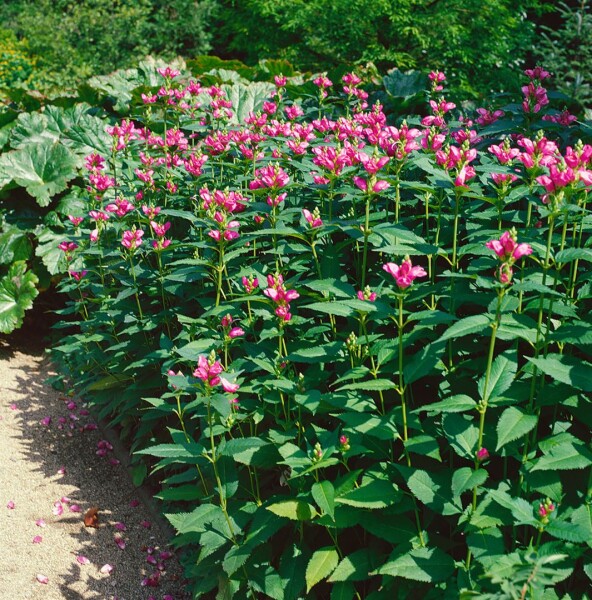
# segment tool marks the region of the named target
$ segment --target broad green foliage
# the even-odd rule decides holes
[[[35,286],[39,281],[33,272],[27,271],[25,261],[17,261],[11,265],[6,275],[0,279],[0,333],[8,333],[21,325],[26,310],[31,308],[34,298],[37,296],[38,292]]]
[[[590,255],[592,239],[588,194],[592,181],[592,146],[577,141],[586,125],[554,123],[555,109],[528,93],[498,113],[462,114],[442,96],[443,77],[390,73],[370,97],[350,73],[345,93],[339,80],[310,82],[293,73],[272,83],[280,64],[265,63],[254,70],[202,57],[188,66],[204,73],[192,81],[184,65],[158,71],[151,62],[109,79],[94,79],[95,93],[134,117],[111,125],[108,152],[93,152],[85,161],[85,180],[78,192],[62,198],[63,210],[81,222],[63,221],[56,264],[67,299],[55,355],[81,392],[131,440],[135,483],[150,474],[161,483],[164,512],[175,529],[195,598],[336,598],[579,597],[590,587],[591,526],[590,367],[592,361]],[[430,82],[428,117],[386,115],[376,98],[413,99],[420,82]],[[2,241],[15,256],[26,249],[15,231]],[[534,88],[546,86],[544,70],[531,73]],[[54,261],[49,239],[41,250]]]

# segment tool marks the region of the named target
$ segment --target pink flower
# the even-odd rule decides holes
[[[241,281],[245,290],[248,294],[252,293],[259,285],[258,279],[255,277],[251,276],[248,278],[245,276],[243,276]]]
[[[229,393],[233,393],[237,392],[239,388],[239,384],[233,384],[227,380],[223,377],[220,377],[220,382],[224,391]]]
[[[128,230],[123,233],[122,240],[121,244],[126,248],[133,252],[141,245],[144,232],[143,230],[134,229]]]
[[[281,74],[279,75],[275,75],[274,78],[274,83],[276,87],[285,87],[287,83],[287,77]]]
[[[229,331],[228,336],[229,338],[234,339],[234,338],[241,337],[245,335],[245,333],[243,329],[239,327],[234,327]]]
[[[390,184],[385,180],[376,180],[372,185],[371,189],[368,191],[369,182],[363,178],[358,176],[354,176],[353,180],[356,186],[363,191],[366,192],[370,191],[370,193],[379,193],[390,187]]]
[[[66,253],[69,253],[75,250],[78,246],[75,242],[71,242],[66,241],[62,242],[58,245],[59,249]]]
[[[167,68],[158,68],[157,71],[160,75],[167,79],[172,79],[176,77],[180,74],[180,70],[173,69],[169,66],[165,67]]]
[[[491,240],[485,244],[486,247],[494,251],[499,258],[503,261],[512,263],[522,257],[532,253],[532,249],[530,245],[525,243],[518,244],[516,241],[516,233],[514,229],[503,233],[498,240]]]
[[[216,386],[220,383],[220,379],[219,375],[223,372],[223,368],[220,362],[215,359],[215,355],[212,351],[209,358],[203,355],[199,356],[198,361],[198,367],[194,370],[193,375],[195,377],[202,380],[207,386],[212,387]]]
[[[414,279],[427,276],[426,270],[419,266],[412,266],[412,262],[408,257],[402,261],[400,266],[393,263],[388,263],[383,265],[383,269],[394,277],[397,285],[401,289],[407,288],[413,283]]]
[[[357,293],[357,298],[362,301],[366,301],[375,302],[377,295],[375,292],[372,292],[369,286],[366,286],[364,290],[359,290]]]
[[[483,447],[482,447],[477,451],[476,456],[478,461],[481,462],[486,461],[489,457],[489,453],[487,449]]]
[[[72,222],[75,227],[77,227],[81,224],[84,219],[83,217],[77,217],[70,215],[68,215],[68,219]]]
[[[313,213],[306,209],[303,209],[303,215],[306,220],[309,224],[311,228],[316,228],[322,226],[323,222],[320,216],[319,212],[316,207]]]

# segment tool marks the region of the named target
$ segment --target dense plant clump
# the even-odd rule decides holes
[[[111,151],[86,156],[86,200],[69,215],[69,228],[60,241],[63,291],[71,298],[60,325],[67,331],[55,353],[100,411],[130,435],[137,458],[146,457],[184,554],[194,597],[348,598],[459,597],[507,598],[583,596],[592,576],[591,465],[591,218],[587,202],[592,180],[592,146],[577,139],[583,131],[571,115],[550,110],[546,87],[549,73],[539,67],[528,72],[521,101],[500,109],[481,107],[475,115],[462,114],[444,95],[444,73],[430,73],[429,114],[391,123],[354,72],[337,82],[322,74],[295,94],[283,74],[237,119],[241,100],[230,88],[189,79],[169,66],[130,109],[131,117],[109,127]],[[147,466],[139,461],[133,474],[141,481]]]

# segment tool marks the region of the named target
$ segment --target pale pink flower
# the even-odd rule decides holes
[[[311,228],[316,228],[322,226],[323,222],[320,216],[318,209],[316,209],[312,214],[308,209],[303,209],[303,215],[305,219],[309,224]]]
[[[77,562],[82,565],[86,565],[90,564],[90,560],[86,557],[82,555],[77,555],[76,558]]]
[[[239,327],[234,327],[229,331],[228,336],[229,338],[234,339],[234,338],[241,337],[245,335],[245,333],[243,329]]]
[[[240,388],[239,384],[233,384],[227,380],[223,377],[221,377],[220,380],[221,385],[225,392],[231,393],[235,393]]]

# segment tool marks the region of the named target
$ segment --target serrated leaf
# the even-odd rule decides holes
[[[32,245],[28,233],[16,228],[12,228],[0,234],[0,264],[8,264],[19,261],[25,261],[30,258],[32,251]]]
[[[485,375],[478,381],[478,391],[481,398],[485,401],[498,397],[510,387],[514,379],[517,368],[517,362],[514,356],[505,354],[500,354],[494,361],[492,365],[489,380],[487,384],[487,389],[485,389]]]
[[[555,354],[549,354],[545,357],[538,358],[530,357],[526,358],[545,374],[560,382],[565,383],[583,391],[592,392],[592,364],[586,362],[571,356]]]
[[[272,466],[277,463],[280,457],[276,449],[268,442],[260,438],[250,437],[246,438],[236,438],[227,441],[220,453],[220,455],[228,456],[239,463],[251,466]]]
[[[486,315],[475,315],[466,317],[456,322],[447,329],[439,339],[439,341],[445,341],[451,339],[455,339],[472,334],[484,332],[491,323],[491,319]]]
[[[388,575],[394,577],[400,577],[411,580],[432,583],[446,580],[453,573],[455,568],[453,559],[438,548],[417,548],[406,553],[393,560],[388,562],[371,574]]]
[[[439,360],[445,349],[445,345],[439,341],[423,347],[417,354],[405,360],[403,372],[404,372],[404,379],[406,384],[410,384],[415,382],[427,375],[435,368]]]
[[[285,501],[275,503],[267,507],[267,510],[281,517],[299,521],[308,521],[313,519],[317,513],[313,506],[301,500],[287,500]]]
[[[375,509],[384,508],[396,502],[400,497],[400,493],[395,485],[387,481],[381,480],[375,480],[334,499],[338,503],[361,508]]]
[[[567,442],[552,447],[548,453],[538,459],[530,471],[563,470],[573,470],[587,468],[592,462],[589,452],[581,446],[576,447],[575,443]]]
[[[461,512],[461,507],[454,505],[454,500],[450,498],[450,492],[447,483],[445,489],[442,481],[437,481],[436,477],[423,470],[417,470],[406,476],[407,484],[412,494],[421,502],[437,512],[444,515],[457,514]],[[398,467],[404,475],[411,470],[404,467]]]
[[[9,333],[20,326],[23,322],[25,311],[32,307],[34,298],[38,295],[38,291],[35,286],[39,282],[37,277],[32,271],[27,271],[27,267],[25,261],[19,261],[12,264],[9,269],[7,274],[0,280],[0,333]]]
[[[34,197],[40,206],[45,207],[49,205],[52,197],[66,189],[68,182],[76,177],[78,160],[70,150],[61,144],[57,143],[45,143],[26,147],[20,150],[6,153],[0,156],[0,165],[10,173],[14,182],[25,188],[30,195]]]
[[[558,252],[557,253],[554,258],[556,263],[565,263],[570,262],[576,260],[584,260],[592,263],[592,249],[586,248],[568,248]]]
[[[522,410],[516,407],[508,407],[502,414],[499,420],[496,428],[498,439],[496,449],[498,452],[504,445],[524,436],[536,426],[538,418],[534,415],[528,415]]]
[[[556,520],[551,520],[545,528],[545,532],[556,538],[566,541],[576,543],[588,541],[588,532],[585,528],[569,522]]]
[[[153,456],[160,458],[168,458],[175,459],[176,462],[193,462],[202,457],[203,456],[204,448],[201,444],[193,443],[186,443],[184,444],[161,444],[144,449],[135,452],[135,454],[143,454]]]
[[[539,523],[537,519],[534,517],[533,506],[525,500],[521,498],[513,498],[506,492],[502,490],[488,490],[488,496],[501,506],[509,510],[510,510],[516,521],[515,525],[531,525],[538,528]]]
[[[427,404],[419,408],[412,411],[414,413],[425,411],[432,413],[456,413],[467,412],[476,408],[477,404],[473,398],[463,394],[459,394],[438,402]]]
[[[397,387],[395,383],[387,379],[375,379],[369,380],[363,382],[359,382],[348,384],[337,389],[337,391],[355,390],[372,391],[381,391],[393,389]]]
[[[318,482],[313,485],[311,491],[313,498],[324,514],[330,515],[332,519],[334,519],[335,499],[335,491],[333,485],[330,481],[321,481],[323,482]]]
[[[362,581],[369,578],[369,572],[373,570],[374,566],[375,558],[368,549],[361,549],[343,558],[334,571],[328,580],[331,584],[332,582],[353,581]]]
[[[449,442],[457,454],[463,458],[474,459],[479,436],[479,432],[478,428],[460,414],[446,414],[443,420],[443,428]]]
[[[328,577],[335,569],[339,561],[339,557],[336,549],[332,547],[326,547],[318,550],[313,554],[307,566],[305,578],[306,579],[307,593],[318,583]]]
[[[478,469],[474,470],[468,467],[464,467],[455,471],[452,478],[452,492],[454,496],[459,496],[465,492],[481,485],[486,481],[488,474],[485,469]]]

